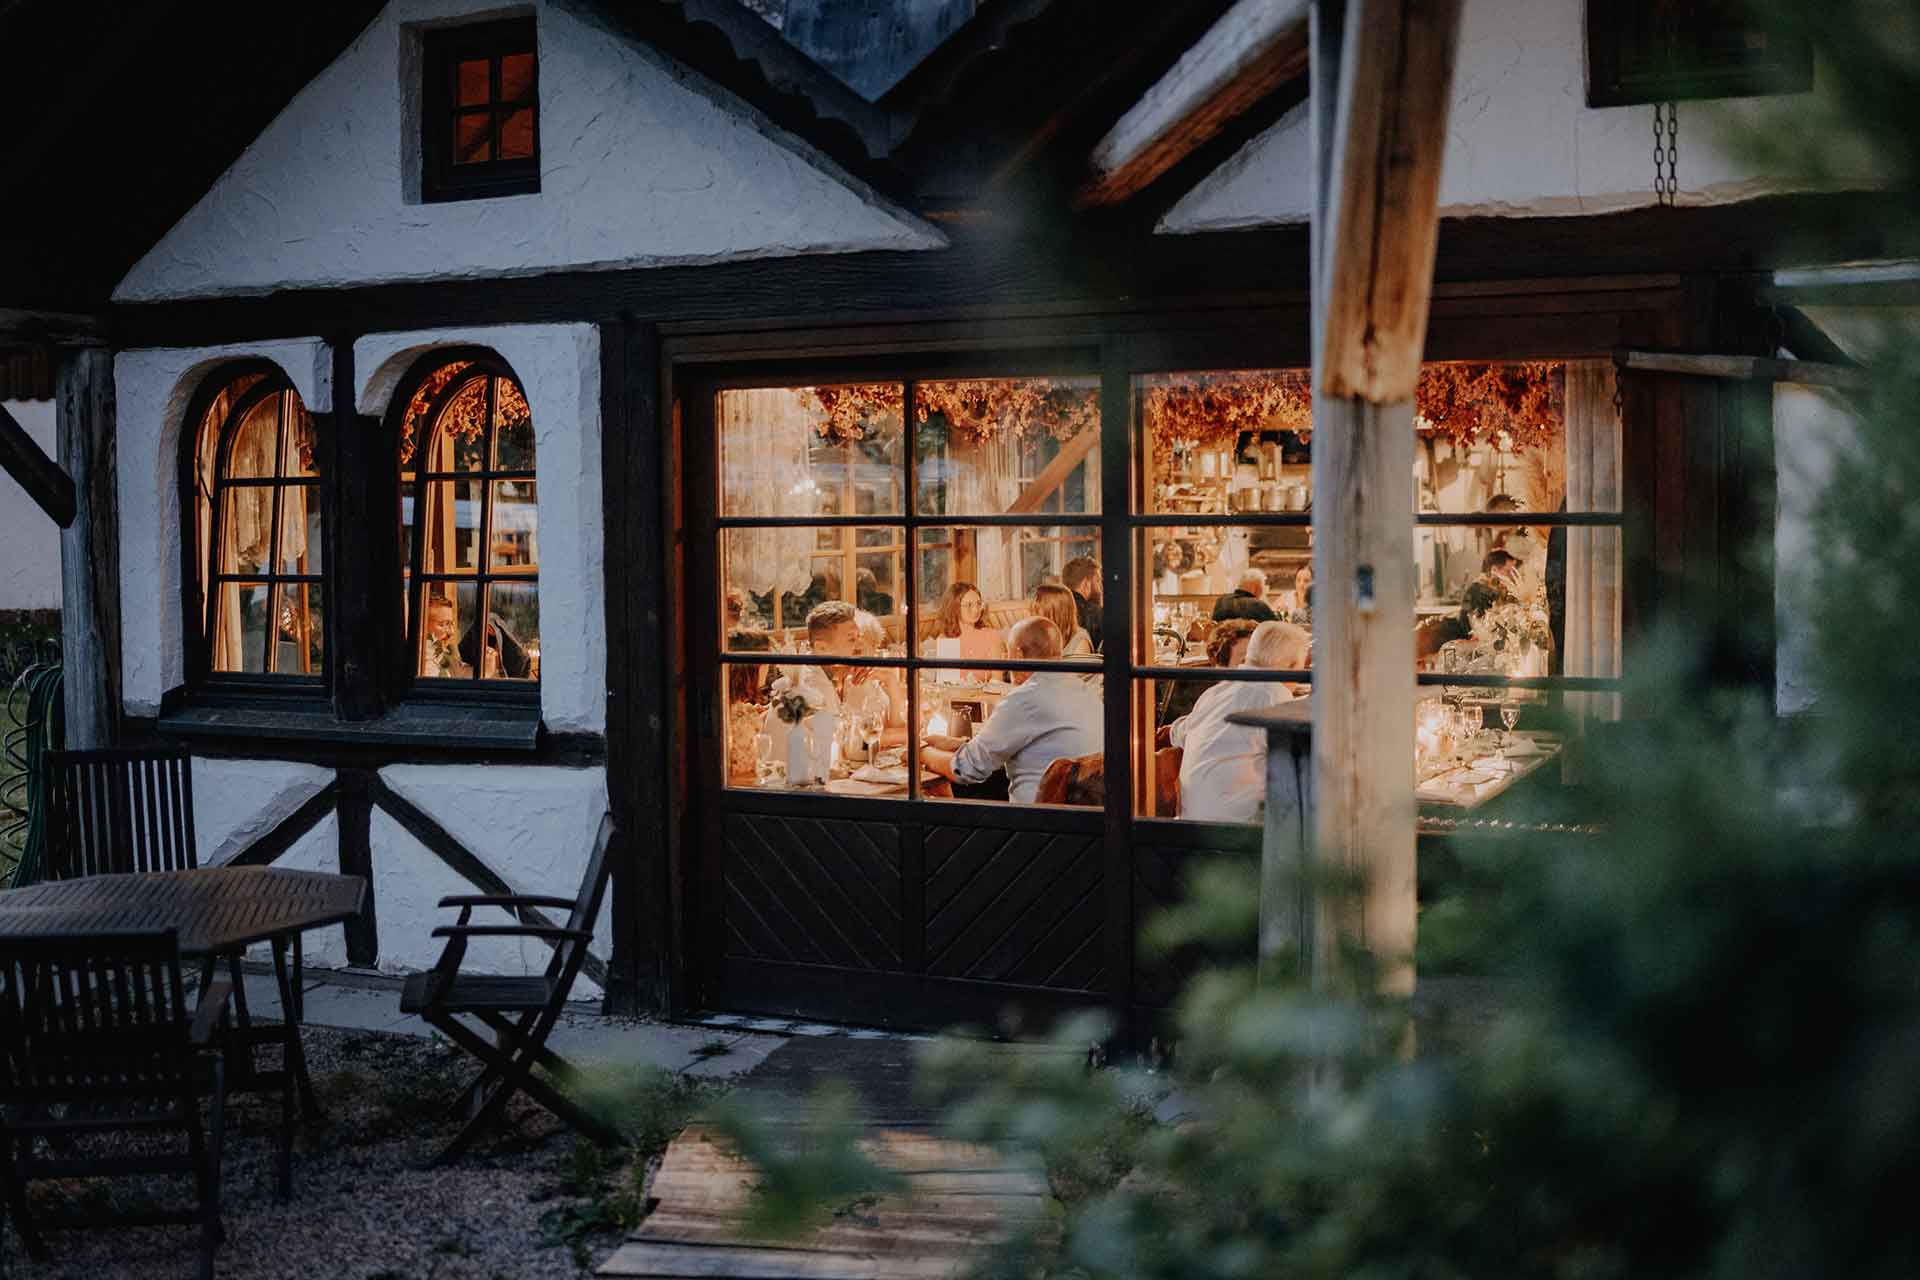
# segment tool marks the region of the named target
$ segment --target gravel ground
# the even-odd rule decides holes
[[[618,1221],[635,1217],[664,1141],[711,1086],[662,1073],[624,1078],[621,1086],[656,1154],[598,1153],[538,1106],[516,1097],[507,1122],[449,1169],[427,1166],[457,1127],[440,1115],[474,1071],[472,1061],[443,1042],[400,1035],[308,1027],[302,1038],[326,1118],[300,1130],[293,1157],[293,1200],[281,1205],[272,1194],[278,1097],[253,1094],[230,1096],[222,1174],[225,1241],[217,1255],[216,1276],[249,1279],[352,1277],[358,1280],[442,1280],[569,1277],[590,1273],[624,1237]],[[51,1261],[33,1265],[9,1226],[0,1247],[0,1276],[148,1280],[195,1274],[197,1227],[135,1228],[48,1233]],[[34,1200],[49,1209],[81,1199],[118,1205],[191,1203],[191,1186],[184,1177],[35,1183]]]

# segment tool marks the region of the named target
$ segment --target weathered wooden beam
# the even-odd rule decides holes
[[[1305,72],[1307,61],[1307,0],[1239,0],[1097,143],[1091,155],[1092,176],[1075,200],[1083,208],[1116,204],[1139,192],[1267,95]]]
[[[1062,445],[1059,452],[1007,507],[1007,514],[1023,514],[1039,510],[1046,497],[1061,485],[1071,471],[1088,457],[1097,441],[1098,432],[1083,431]]]
[[[1920,261],[1890,261],[1834,266],[1779,269],[1757,290],[1762,299],[1787,299],[1800,304],[1826,304],[1868,306],[1910,306],[1920,301]]]
[[[75,486],[75,518],[61,533],[62,631],[67,744],[72,749],[113,746],[118,740],[121,708],[121,639],[115,407],[112,354],[102,348],[86,348],[66,353],[55,386],[60,462]]]
[[[1740,381],[1785,382],[1847,390],[1861,390],[1869,384],[1867,372],[1859,367],[1803,360],[1747,356],[1623,349],[1615,352],[1615,366],[1623,372],[1662,373]]]
[[[1413,685],[1414,572],[1406,550],[1414,532],[1412,405],[1427,324],[1438,230],[1437,201],[1461,0],[1316,0],[1313,11],[1312,111],[1315,186],[1312,233],[1315,424],[1314,459],[1315,677],[1311,758],[1316,871],[1362,882],[1359,892],[1315,894],[1314,877],[1298,878],[1284,847],[1270,846],[1263,861],[1262,960],[1294,935],[1316,984],[1346,987],[1362,980],[1343,962],[1343,944],[1359,941],[1373,957],[1371,980],[1389,991],[1411,992],[1416,913]]]
[[[72,479],[41,448],[4,406],[0,404],[0,465],[56,524],[65,529],[75,518],[75,489]]]
[[[96,316],[54,312],[0,308],[0,346],[101,346],[108,340],[105,321]]]

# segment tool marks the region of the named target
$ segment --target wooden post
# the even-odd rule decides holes
[[[1296,895],[1314,891],[1283,867],[1269,868],[1263,882],[1263,948],[1286,942],[1289,920],[1312,920],[1304,958],[1318,986],[1346,984],[1339,961],[1342,938],[1358,940],[1371,952],[1382,989],[1409,992],[1416,911],[1413,734],[1413,398],[1421,361],[1438,234],[1437,201],[1461,0],[1318,0],[1311,15],[1315,181],[1313,224],[1315,684],[1313,698],[1312,779],[1316,862],[1320,871],[1362,877],[1366,887],[1359,896],[1325,895],[1305,910]]]
[[[55,384],[59,461],[75,488],[75,517],[61,534],[62,628],[67,747],[92,748],[113,745],[119,737],[121,646],[113,355],[103,348],[89,347],[66,352]]]

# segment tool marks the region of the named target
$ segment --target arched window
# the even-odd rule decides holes
[[[540,660],[538,585],[539,551],[534,432],[529,406],[510,370],[496,358],[479,353],[443,362],[424,374],[408,401],[399,435],[401,554],[407,645],[411,673],[418,679],[439,682],[532,682],[538,679]]]
[[[325,674],[323,536],[316,439],[310,415],[285,377],[276,371],[251,368],[240,374],[227,373],[202,399],[190,465],[193,501],[197,598],[198,670],[208,674],[241,674],[319,680]]]

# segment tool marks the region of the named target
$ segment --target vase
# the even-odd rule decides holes
[[[834,756],[837,745],[837,717],[824,714],[818,714],[809,718],[806,723],[811,749],[811,764],[810,781],[823,783],[833,775]]]
[[[805,721],[790,726],[786,737],[787,779],[789,786],[804,786],[813,781],[815,776],[811,726]]]

